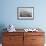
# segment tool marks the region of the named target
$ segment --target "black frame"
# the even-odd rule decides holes
[[[34,20],[34,7],[17,7],[17,19],[20,20]],[[19,9],[23,9],[21,8],[25,9],[24,8],[32,9],[32,15],[33,13],[32,17],[26,17],[28,18],[24,17],[23,18],[21,17],[20,17],[19,13]]]

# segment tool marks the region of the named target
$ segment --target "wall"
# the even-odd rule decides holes
[[[0,20],[0,24],[4,24],[6,26],[10,24],[16,25],[14,26],[17,28],[24,28],[35,27],[39,27],[40,24],[40,28],[41,26],[44,30],[46,27],[45,23],[46,25],[46,20],[45,22],[46,18],[46,5],[45,7],[46,1],[44,0],[45,1],[41,0],[40,1],[38,0],[1,0],[1,11]],[[17,7],[23,7],[21,6],[27,7],[25,6],[30,7],[34,7],[34,20],[17,20]]]

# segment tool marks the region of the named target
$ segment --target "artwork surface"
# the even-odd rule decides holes
[[[23,20],[26,19],[24,20],[29,20],[34,19],[34,7],[18,7],[17,10],[17,19]]]

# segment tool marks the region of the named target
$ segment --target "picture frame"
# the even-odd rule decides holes
[[[17,19],[20,20],[33,20],[34,18],[34,7],[17,7]]]

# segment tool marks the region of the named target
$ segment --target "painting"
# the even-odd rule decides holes
[[[20,20],[33,20],[34,18],[34,7],[17,7],[17,19]]]

